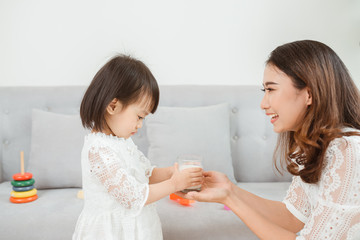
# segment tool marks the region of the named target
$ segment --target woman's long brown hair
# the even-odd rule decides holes
[[[291,78],[294,86],[298,89],[308,88],[312,97],[312,103],[308,108],[303,120],[301,128],[297,131],[281,133],[278,138],[278,142],[274,155],[276,169],[279,170],[276,159],[279,157],[281,165],[286,167],[291,174],[300,176],[303,181],[309,183],[318,183],[322,172],[326,150],[332,140],[343,136],[360,135],[356,132],[343,132],[342,128],[347,127],[360,129],[360,96],[359,91],[352,79],[345,65],[334,51],[326,45],[316,41],[304,40],[289,43],[278,47],[271,53],[266,63],[274,66],[281,70]],[[305,167],[301,169],[297,165],[302,165]]]

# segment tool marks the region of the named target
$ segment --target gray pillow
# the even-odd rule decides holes
[[[160,167],[172,166],[179,156],[185,154],[190,154],[201,155],[203,158],[203,166],[205,171],[213,170],[223,172],[233,181],[235,181],[231,155],[230,142],[230,120],[229,105],[226,103],[222,104],[202,107],[189,108],[173,107],[159,107],[156,113],[150,116],[146,119],[146,126],[148,139],[149,143],[148,156],[152,163]]]
[[[81,160],[81,151],[83,144],[84,137],[87,131],[82,127],[79,115],[65,115],[33,109],[32,114],[31,148],[29,162],[27,171],[32,173],[35,180],[35,185],[37,189],[54,188],[82,187]]]

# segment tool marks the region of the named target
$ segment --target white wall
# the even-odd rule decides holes
[[[270,51],[280,44],[301,39],[314,39],[326,43],[336,51],[348,67],[356,82],[360,87],[360,1],[356,0],[186,0],[179,1],[163,0],[57,0],[0,0],[0,86],[47,85],[87,85],[101,66],[115,53],[126,53],[141,59],[149,66],[160,84],[227,84],[244,85],[261,83],[264,63]]]

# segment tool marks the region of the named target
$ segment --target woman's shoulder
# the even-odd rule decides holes
[[[329,146],[330,150],[332,148],[339,148],[340,150],[344,150],[348,148],[360,147],[360,131],[359,129],[349,128],[343,128],[343,133],[347,133],[354,132],[359,134],[357,135],[351,135],[347,136],[345,135],[341,137],[333,139],[330,143]]]
[[[360,165],[360,132],[358,129],[347,128],[342,131],[345,132],[355,132],[359,133],[359,135],[341,136],[343,137],[336,138],[331,141],[327,149],[326,154],[327,163],[328,167],[331,166],[337,166],[339,167],[346,162],[351,165],[353,164]]]

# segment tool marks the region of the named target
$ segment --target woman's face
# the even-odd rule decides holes
[[[264,74],[263,83],[265,94],[261,102],[261,108],[265,111],[266,115],[270,116],[270,121],[274,127],[274,131],[278,133],[299,130],[307,108],[313,102],[307,88],[300,90],[294,87],[290,77],[276,67],[268,64],[265,69]]]

